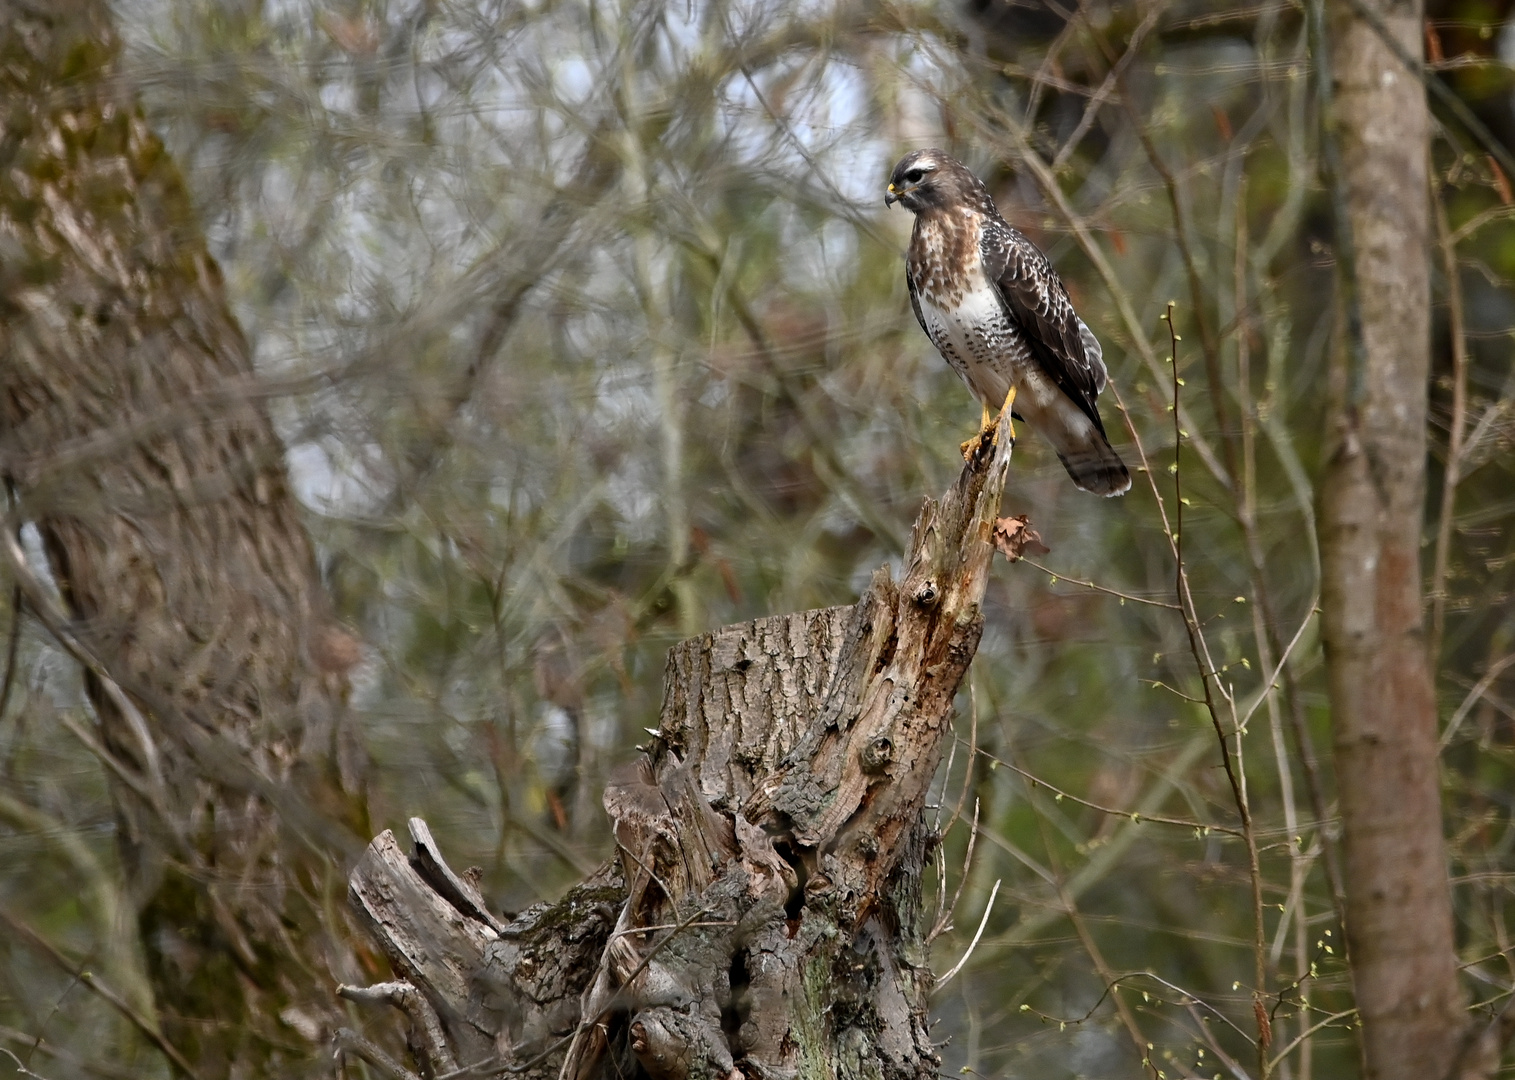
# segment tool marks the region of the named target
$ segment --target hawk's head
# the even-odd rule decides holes
[[[897,202],[916,214],[926,210],[968,205],[989,212],[994,212],[994,205],[984,185],[962,164],[940,149],[926,148],[907,153],[895,166],[885,199],[886,206]]]

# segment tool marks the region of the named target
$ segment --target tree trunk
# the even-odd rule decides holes
[[[119,813],[121,851],[165,1034],[205,1076],[294,1074],[314,1067],[334,1014],[323,988],[358,969],[327,915],[344,858],[368,831],[357,789],[359,758],[342,717],[346,672],[357,646],[330,622],[308,539],[288,487],[281,443],[260,404],[248,353],[181,179],[120,76],[117,38],[100,0],[10,0],[0,21],[0,162],[0,413],[4,420],[3,470],[20,498],[6,535],[23,519],[36,523],[67,612],[62,612],[16,543],[4,548],[32,609],[82,662]]]
[[[1348,221],[1338,222],[1345,273],[1361,332],[1349,334],[1344,369],[1334,388],[1319,514],[1323,629],[1345,860],[1347,940],[1369,1078],[1442,1078],[1453,1065],[1467,1020],[1458,981],[1446,850],[1442,830],[1435,699],[1423,634],[1420,555],[1424,500],[1430,315],[1427,110],[1424,86],[1380,34],[1386,30],[1417,63],[1421,55],[1422,4],[1398,0],[1340,0],[1332,6],[1330,58],[1335,84],[1334,132],[1340,148],[1339,178]]]
[[[381,834],[351,877],[351,900],[403,979],[376,987],[340,989],[351,1000],[392,1003],[406,1012],[422,1075],[437,1077],[461,1067],[569,1080],[632,1074],[637,1063],[652,1080],[738,1080],[742,1076],[927,1078],[940,1068],[926,1018],[931,985],[921,881],[935,842],[922,810],[949,731],[954,696],[979,642],[993,528],[1012,447],[986,440],[942,503],[927,502],[916,523],[902,582],[881,569],[858,604],[757,620],[686,641],[669,652],[661,725],[644,758],[615,777],[604,795],[621,857],[556,904],[534,907],[507,924],[488,914],[478,893],[443,864],[422,822],[411,821],[417,851],[408,860],[390,833]],[[359,1035],[343,1032],[341,1048],[393,1071],[399,1066]]]

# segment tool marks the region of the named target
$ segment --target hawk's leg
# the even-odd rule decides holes
[[[975,451],[984,441],[986,436],[992,432],[997,436],[997,414],[993,412],[987,404],[983,404],[979,431],[974,437],[960,443],[960,451],[965,461],[970,461]],[[1016,389],[1013,383],[1010,387],[1000,412],[1006,415],[1010,439],[1015,439],[1015,430],[1009,414],[1016,397]]]

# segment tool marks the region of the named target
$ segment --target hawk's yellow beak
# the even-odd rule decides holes
[[[898,198],[895,186],[892,182],[888,187],[885,199],[886,207],[892,205]]]

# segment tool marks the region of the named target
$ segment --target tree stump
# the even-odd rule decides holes
[[[979,642],[994,528],[1013,443],[987,434],[941,502],[926,500],[916,522],[900,582],[882,567],[856,604],[759,619],[684,641],[669,651],[660,730],[642,758],[613,777],[604,794],[619,856],[555,904],[538,904],[507,923],[490,914],[477,890],[446,867],[423,821],[411,819],[414,853],[407,858],[389,831],[375,839],[351,875],[349,898],[401,978],[394,983],[338,989],[348,999],[395,1004],[410,1019],[410,1048],[423,1077],[507,1075],[582,1080],[614,1075],[670,1080],[812,1077],[935,1077],[940,1061],[928,1028],[929,965],[921,888],[935,836],[922,812],[950,727],[953,699]],[[415,1075],[357,1034],[342,1032],[337,1053],[358,1055],[393,1076]]]

